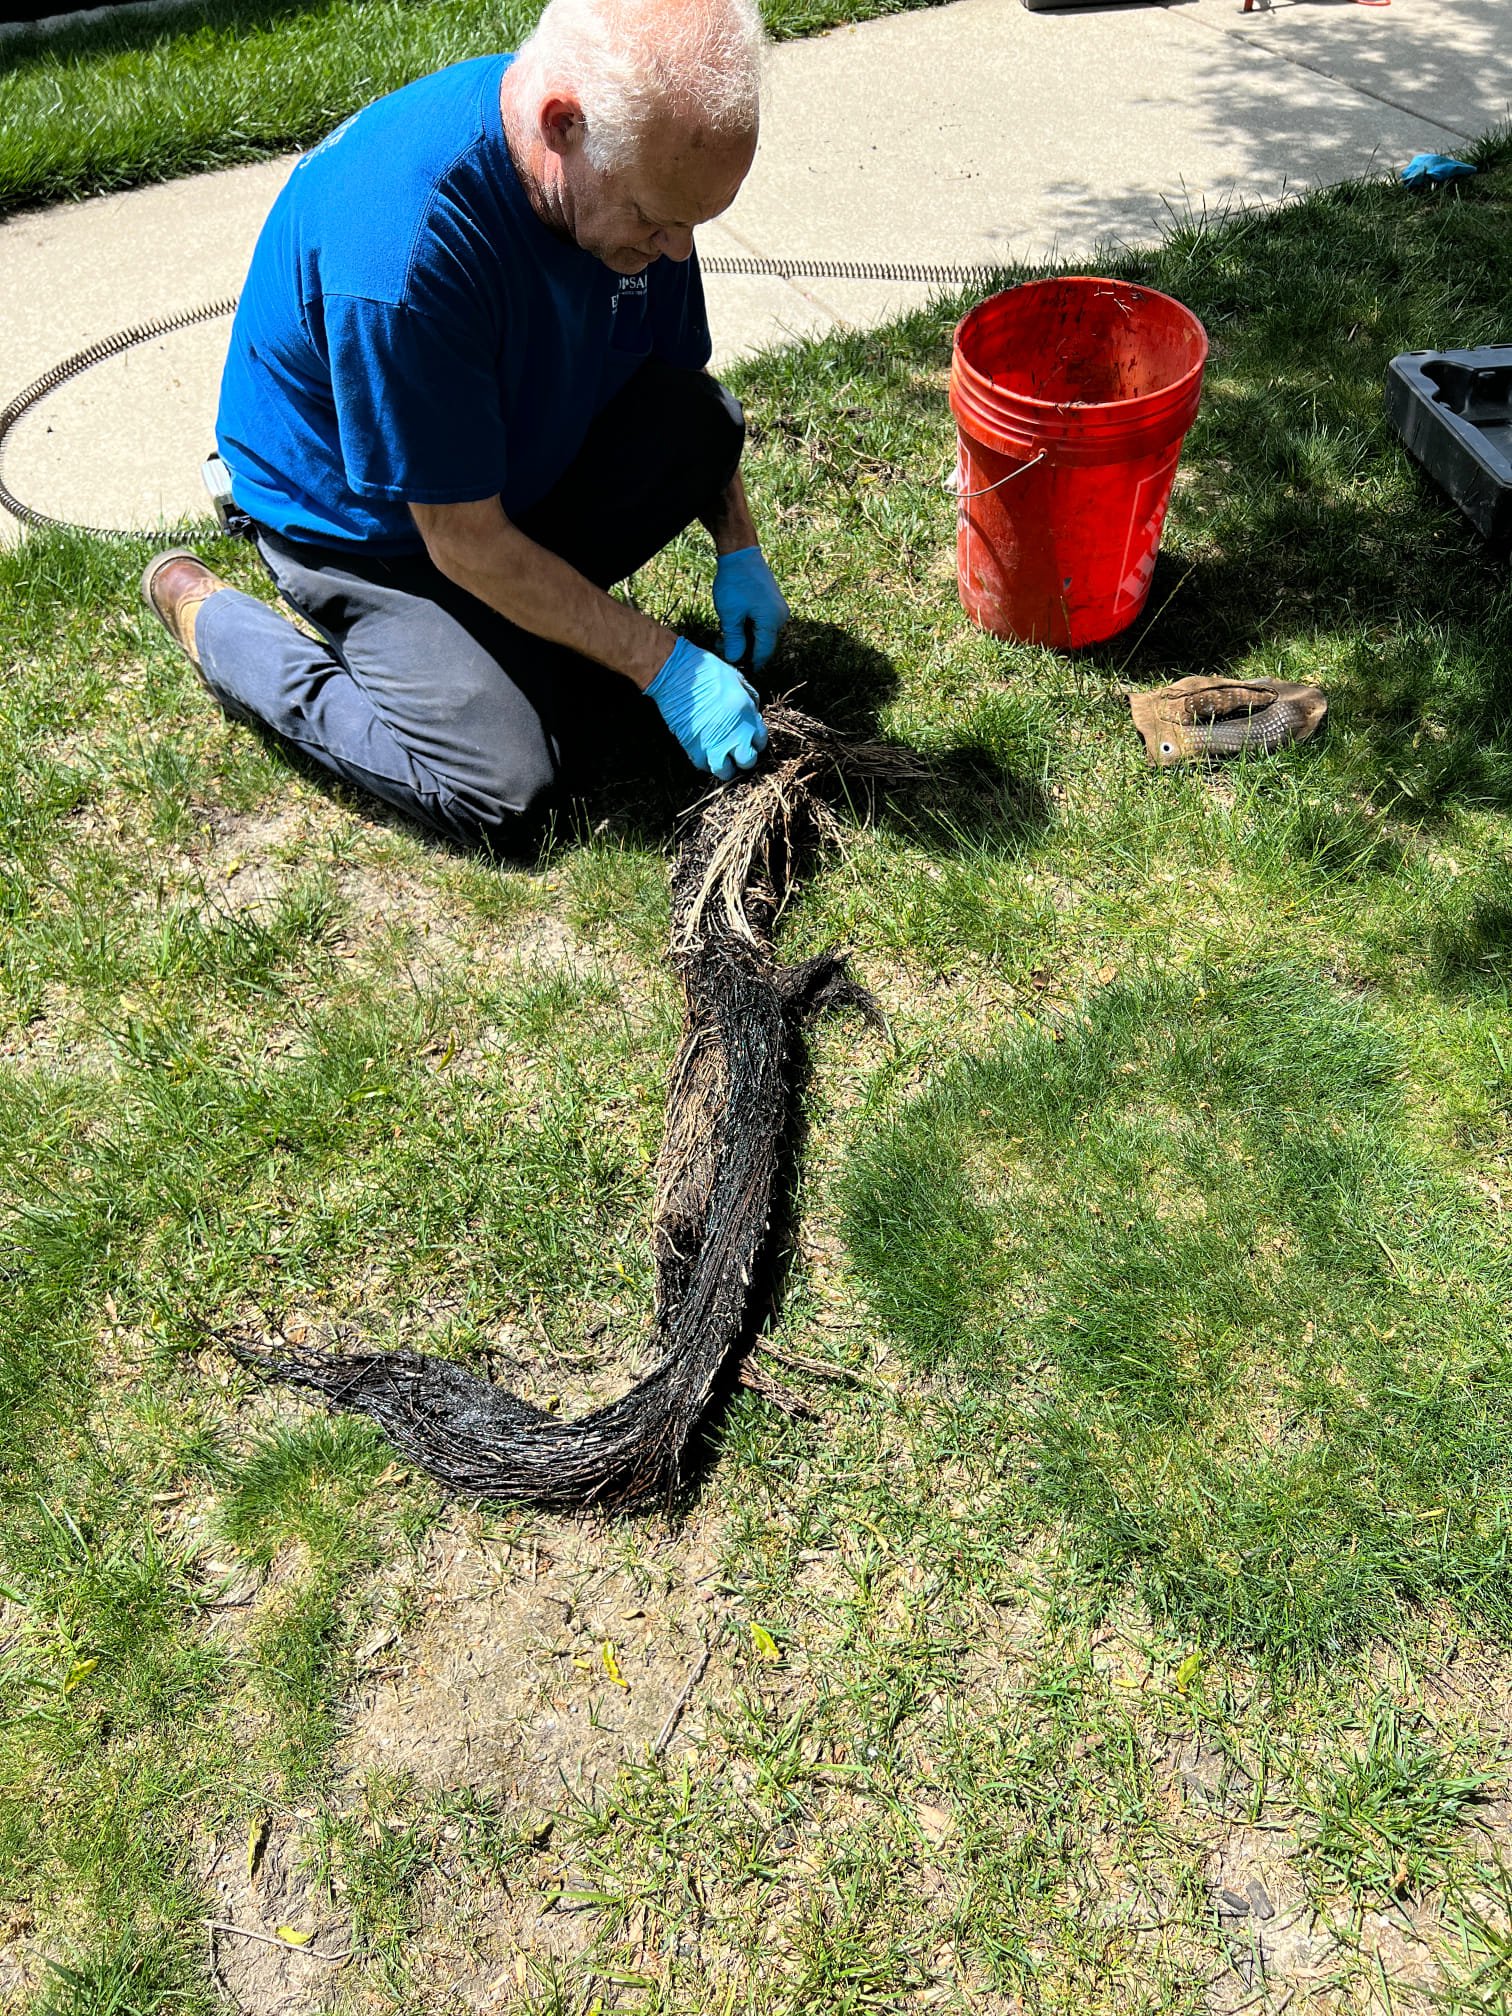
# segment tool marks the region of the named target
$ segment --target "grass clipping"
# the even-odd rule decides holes
[[[725,1369],[749,1337],[785,1157],[801,1023],[822,1006],[852,1004],[875,1016],[872,998],[846,976],[843,956],[833,952],[795,966],[780,966],[773,951],[774,928],[810,850],[837,831],[827,796],[850,783],[916,774],[917,760],[898,748],[847,743],[796,709],[768,709],[769,747],[760,769],[717,790],[690,814],[672,872],[671,956],[686,994],[685,1026],[671,1075],[653,1221],[656,1293],[651,1343],[658,1360],[652,1373],[617,1400],[577,1420],[561,1420],[450,1361],[413,1353],[328,1352],[275,1343],[230,1342],[235,1355],[266,1378],[300,1388],[376,1421],[403,1456],[457,1493],[559,1507],[634,1507],[672,1498],[679,1485],[685,1451]]]

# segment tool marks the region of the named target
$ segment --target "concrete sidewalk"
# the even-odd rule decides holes
[[[1285,0],[1245,16],[1236,0],[1185,0],[1059,13],[1028,12],[1014,0],[955,0],[955,4],[846,29],[773,51],[758,164],[729,215],[699,234],[704,253],[940,263],[1091,259],[1099,244],[1153,240],[1171,220],[1401,166],[1419,149],[1452,151],[1512,112],[1512,38],[1506,33],[1509,0],[1403,0],[1371,8],[1346,0]],[[22,216],[0,226],[0,403],[66,355],[106,333],[237,291],[260,223],[291,164],[286,159]],[[2,471],[9,488],[39,510],[100,524],[146,528],[205,507],[197,467],[209,443],[225,321],[133,349],[55,393],[9,437]],[[877,321],[923,298],[918,286],[709,278],[718,361],[797,335]],[[0,540],[15,536],[14,522],[0,513]]]

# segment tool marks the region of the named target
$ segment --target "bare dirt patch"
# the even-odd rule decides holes
[[[299,1835],[295,1829],[282,1825],[272,1828],[250,1856],[244,1844],[221,1843],[204,1875],[214,1925],[207,1928],[212,1972],[234,2007],[254,2016],[299,2016],[331,2006],[343,1968],[339,1960],[351,1947],[350,1928],[317,1897],[300,1867]],[[298,1946],[280,1940],[280,1927],[309,1938]]]
[[[510,965],[528,970],[537,969],[547,972],[576,972],[590,957],[583,942],[567,923],[558,917],[547,914],[525,920],[510,936],[506,947]]]
[[[563,917],[549,910],[521,912],[504,919],[479,919],[460,896],[418,874],[389,866],[361,865],[343,870],[339,884],[347,914],[343,948],[348,957],[371,957],[381,949],[404,965],[417,982],[434,983],[450,972],[503,980],[604,977],[617,982],[634,970],[585,940]]]
[[[731,1683],[732,1655],[719,1629],[718,1573],[709,1529],[692,1522],[672,1531],[627,1533],[591,1522],[540,1521],[518,1540],[491,1537],[479,1521],[462,1518],[432,1535],[399,1582],[382,1591],[365,1658],[368,1673],[340,1759],[354,1786],[369,1773],[406,1777],[431,1790],[464,1785],[495,1798],[541,1851],[510,1885],[449,1885],[425,1901],[410,1958],[449,1984],[463,2006],[484,2010],[513,2007],[537,1967],[582,1952],[596,1918],[591,1903],[573,1894],[593,1887],[557,1850],[552,1837],[556,1819],[606,1789],[623,1766],[703,1740],[701,1697],[717,1698]]]
[[[40,1986],[44,1968],[40,1942],[36,1937],[36,1926],[29,1906],[20,1903],[0,1907],[0,2009],[22,2009]]]
[[[0,1060],[52,1076],[66,1073],[78,1077],[120,1077],[122,1069],[120,1053],[96,1019],[90,1017],[73,991],[52,981],[42,989],[38,1006],[25,1020],[0,1031]]]
[[[687,1528],[659,1539],[638,1535],[631,1555],[621,1537],[593,1524],[561,1521],[528,1544],[508,1545],[456,1528],[435,1533],[411,1573],[424,1592],[417,1626],[373,1654],[370,1683],[357,1704],[343,1761],[354,1774],[375,1768],[412,1775],[422,1785],[468,1784],[547,1816],[575,1797],[584,1797],[655,1743],[704,1648],[713,1615],[715,1566],[707,1538]],[[669,1733],[668,1749],[687,1731]]]
[[[1203,1872],[1230,1974],[1215,1994],[1214,2010],[1229,2010],[1264,1983],[1275,1981],[1286,1987],[1306,1983],[1323,1968],[1336,1942],[1316,1918],[1296,1863],[1297,1839],[1289,1830],[1236,1825],[1218,1835],[1208,1847]]]
[[[244,815],[220,811],[213,816],[208,847],[194,854],[194,864],[214,902],[236,912],[271,905],[281,893],[313,836],[311,824],[302,807],[294,806]]]
[[[416,972],[416,978],[433,979],[471,955],[470,950],[457,926],[460,905],[436,890],[424,877],[393,868],[364,865],[347,869],[340,878],[340,890],[350,911],[346,935],[348,951],[370,951],[381,938]]]

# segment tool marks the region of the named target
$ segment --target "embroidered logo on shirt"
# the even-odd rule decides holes
[[[351,131],[359,114],[353,114],[340,124],[313,147],[304,152],[295,163],[296,169],[305,166],[310,161],[339,144]]]
[[[619,277],[618,289],[611,297],[611,313],[617,313],[622,298],[628,295],[644,299],[648,294],[648,276],[644,273],[636,275]]]

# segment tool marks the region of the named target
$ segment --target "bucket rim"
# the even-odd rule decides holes
[[[1160,404],[1179,399],[1203,374],[1211,348],[1206,328],[1193,309],[1177,298],[1142,282],[1122,281],[1102,274],[1058,276],[1023,282],[982,298],[961,317],[953,332],[951,376],[964,378],[994,401],[1023,410],[1026,417],[1118,413],[1135,422],[1144,414],[1155,410]],[[969,324],[995,302],[1041,290],[1087,290],[1103,288],[1136,293],[1177,311],[1196,331],[1199,348],[1188,368],[1170,384],[1126,399],[1088,402],[1043,399],[1029,393],[1000,388],[968,358],[961,340]]]

